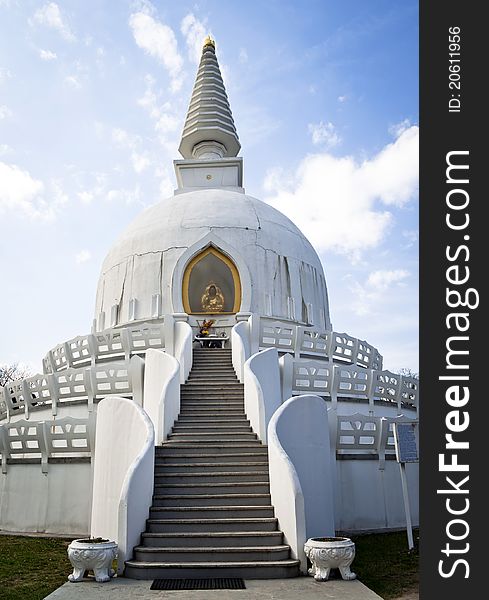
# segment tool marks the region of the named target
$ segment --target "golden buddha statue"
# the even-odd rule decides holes
[[[222,312],[224,307],[224,296],[220,288],[214,282],[210,282],[206,287],[203,294],[201,298],[201,304],[202,310],[209,313],[213,313]]]

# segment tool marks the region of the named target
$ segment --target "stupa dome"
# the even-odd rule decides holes
[[[151,319],[170,313],[187,312],[182,293],[185,270],[194,257],[211,247],[226,257],[235,265],[240,280],[241,300],[231,312],[252,312],[330,327],[326,285],[321,263],[314,249],[297,227],[284,215],[264,202],[238,191],[219,188],[209,188],[179,193],[147,209],[136,218],[122,234],[109,252],[103,264],[97,291],[96,318],[105,313],[105,325],[126,323],[131,320]],[[116,317],[117,323],[109,323],[107,319]]]

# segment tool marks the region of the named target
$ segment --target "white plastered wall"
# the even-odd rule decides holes
[[[0,474],[0,530],[16,532],[32,532],[84,536],[89,532],[91,469],[89,462],[71,462],[67,463],[49,463],[47,474],[42,473],[40,464],[25,464],[9,465],[7,474]]]

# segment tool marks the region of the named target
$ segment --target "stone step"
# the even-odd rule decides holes
[[[232,425],[237,424],[246,425],[250,423],[250,422],[245,415],[241,416],[227,417],[218,416],[217,418],[210,419],[205,416],[199,417],[183,417],[183,419],[180,415],[176,424],[193,424],[197,425],[210,424],[228,424]]]
[[[186,420],[203,419],[221,420],[234,419],[242,419],[247,418],[245,414],[237,409],[224,409],[200,411],[199,409],[189,409],[179,415],[179,422],[182,417]]]
[[[256,561],[274,561],[290,559],[290,547],[285,545],[279,546],[249,546],[240,548],[234,547],[189,547],[185,548],[179,547],[156,547],[138,546],[134,548],[134,560],[145,562],[164,562],[173,563],[177,561],[186,563],[205,560],[211,562],[221,561],[222,562],[232,562],[241,561],[245,562]]]
[[[252,481],[257,482],[268,482],[269,478],[268,469],[245,471],[220,471],[184,472],[155,474],[154,482],[158,485],[168,484],[205,483],[223,483],[246,482]]]
[[[172,483],[159,484],[157,482],[154,486],[154,495],[177,494],[211,494],[252,493],[269,493],[269,485],[268,481],[259,481],[236,482],[230,483],[223,482],[181,483]]]
[[[234,493],[232,494],[179,494],[153,495],[153,506],[164,506],[169,507],[177,505],[182,507],[191,506],[204,507],[210,505],[228,506],[245,505],[251,506],[260,505],[269,505],[271,500],[270,494],[265,493],[253,494],[242,494]]]
[[[207,369],[212,370],[220,370],[228,372],[234,373],[234,369],[231,361],[226,361],[220,360],[218,361],[205,361],[207,362],[200,361],[194,362],[192,366],[191,372]]]
[[[215,472],[239,471],[244,472],[256,469],[261,472],[268,471],[268,461],[242,462],[223,462],[215,463],[211,462],[190,464],[192,463],[173,462],[155,461],[155,474],[172,473],[177,473],[184,470],[188,473],[200,473],[202,470],[207,471],[212,469]]]
[[[166,519],[225,518],[267,518],[274,517],[274,510],[272,506],[254,505],[250,506],[230,505],[232,506],[223,505],[211,506],[184,507],[176,506],[154,506],[150,508],[150,519]]]
[[[227,578],[236,577],[247,579],[265,579],[299,577],[299,561],[292,559],[278,561],[229,562],[213,562],[163,563],[135,561],[126,561],[125,576],[132,579],[149,580],[160,578],[172,579],[191,578],[206,578],[223,577]]]
[[[200,432],[192,433],[187,432],[183,433],[170,433],[167,440],[174,442],[183,441],[199,442],[218,441],[245,441],[257,439],[257,435],[252,432],[246,432],[226,433],[222,432],[214,433],[208,433]]]
[[[240,395],[218,396],[210,394],[208,395],[200,394],[199,396],[182,398],[180,404],[180,409],[181,411],[186,409],[204,407],[210,408],[215,407],[220,407],[241,408],[244,417],[245,413],[244,406],[244,396]]]
[[[239,384],[233,382],[228,385],[221,385],[219,381],[212,385],[207,384],[203,384],[197,381],[193,381],[186,383],[184,389],[181,389],[181,395],[183,396],[189,393],[196,393],[200,392],[209,393],[209,392],[216,393],[221,393],[223,394],[233,392],[237,393],[238,392],[244,393],[244,387]]]
[[[237,406],[228,406],[224,404],[220,404],[211,406],[203,406],[200,404],[197,406],[185,407],[180,409],[180,415],[185,417],[199,415],[201,414],[207,417],[212,417],[221,415],[223,417],[227,416],[232,417],[240,416],[241,417],[245,416],[244,409]]]
[[[202,533],[142,533],[141,545],[145,547],[215,547],[237,548],[249,546],[277,546],[283,544],[283,533],[280,531],[272,532],[254,531],[256,532],[224,532]]]
[[[197,374],[190,373],[187,384],[192,383],[199,383],[203,384],[204,382],[209,384],[220,383],[238,383],[237,377],[226,373],[209,375],[207,371]]]
[[[173,433],[198,432],[204,432],[213,433],[226,432],[230,433],[237,432],[252,432],[251,427],[247,425],[236,424],[232,425],[228,423],[220,425],[216,423],[212,425],[206,424],[202,425],[193,423],[191,424],[183,424],[179,423],[173,426],[172,431]]]
[[[206,452],[201,448],[200,454],[186,454],[185,451],[167,454],[158,451],[155,456],[155,461],[159,463],[176,462],[184,463],[197,466],[202,463],[210,463],[217,460],[221,463],[242,463],[258,461],[265,461],[268,465],[268,458],[267,447],[263,446],[257,446],[253,451],[229,453],[222,453],[218,455]]]
[[[193,519],[147,519],[147,532],[163,533],[180,532],[207,532],[230,531],[277,531],[277,518],[251,518],[237,519],[239,518],[203,519],[195,518]]]
[[[218,395],[199,393],[201,394],[190,397],[181,398],[180,406],[180,410],[196,407],[203,406],[211,407],[215,406],[217,407],[233,405],[236,407],[241,407],[244,415],[244,397],[242,394],[238,395]]]
[[[218,444],[213,444],[209,443],[205,445],[195,443],[171,442],[165,442],[164,449],[164,454],[167,455],[177,454],[198,455],[213,453],[213,455],[219,455],[220,460],[222,454],[231,454],[238,455],[244,452],[262,451],[263,455],[267,455],[267,448],[258,441],[252,443],[230,442]]]
[[[190,390],[183,392],[180,396],[181,402],[186,400],[197,399],[228,399],[226,398],[235,399],[244,399],[244,394],[243,390],[215,390],[204,389],[200,390]]]

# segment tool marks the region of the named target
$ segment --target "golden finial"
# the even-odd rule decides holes
[[[206,35],[208,36],[205,38],[203,46],[205,47],[208,46],[212,46],[214,49],[215,47],[215,42],[211,37],[210,35]]]

